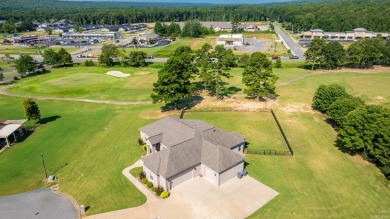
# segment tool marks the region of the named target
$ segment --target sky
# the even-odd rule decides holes
[[[156,2],[175,3],[205,3],[224,4],[260,4],[269,3],[280,2],[284,2],[293,1],[291,0],[72,0],[75,1],[90,1],[117,2]]]

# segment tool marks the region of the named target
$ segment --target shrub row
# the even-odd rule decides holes
[[[138,176],[142,183],[144,184],[154,192],[158,196],[165,199],[165,198],[169,197],[169,192],[165,191],[164,191],[163,187],[159,186],[157,187],[153,187],[153,183],[148,181],[146,177],[146,176],[145,172],[141,172]]]

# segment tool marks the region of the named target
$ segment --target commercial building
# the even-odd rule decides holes
[[[385,40],[389,40],[389,33],[379,32],[367,31],[366,29],[362,28],[357,28],[352,31],[338,32],[324,32],[324,31],[320,29],[316,29],[301,33],[301,38],[305,40],[311,40],[315,38],[319,38],[324,39],[328,41],[356,41],[362,39],[374,38],[380,36]]]

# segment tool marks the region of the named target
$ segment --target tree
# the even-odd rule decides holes
[[[363,101],[360,98],[356,97],[347,96],[347,97],[340,98],[338,99],[329,106],[328,109],[326,113],[333,119],[338,127],[342,127],[344,122],[345,122],[345,117],[352,111],[356,109],[365,105]]]
[[[53,29],[49,27],[50,28],[45,29],[45,33],[48,35],[52,35],[52,33]]]
[[[383,54],[382,54],[385,47],[385,46],[382,40],[377,38],[374,38],[370,39],[363,39],[355,42],[351,44],[347,51],[348,60],[350,65],[359,68],[369,68],[373,66],[374,64],[379,63]]]
[[[186,37],[195,38],[200,37],[202,34],[202,27],[203,27],[201,23],[200,22],[195,20],[196,21],[189,21],[185,22],[181,35],[182,37]]]
[[[277,76],[273,75],[272,68],[272,63],[266,56],[266,55],[260,52],[254,52],[251,56],[244,70],[243,75],[242,81],[246,86],[244,92],[248,97],[253,98],[259,98],[264,97],[267,95],[276,95],[275,88],[275,84],[278,78]]]
[[[222,98],[225,94],[225,87],[227,83],[223,81],[223,78],[231,78],[229,71],[235,64],[235,59],[234,55],[231,50],[227,50],[221,45],[217,45],[214,50],[215,51],[209,52],[211,45],[205,44],[198,52],[198,58],[197,62],[201,67],[201,71],[199,77],[206,90],[210,91],[210,94],[215,96],[218,98]]]
[[[178,23],[172,22],[166,27],[166,35],[172,37],[176,37],[180,36],[181,32],[181,29]]]
[[[155,24],[154,29],[154,33],[161,35],[165,35],[165,28],[161,22],[159,21],[158,20]]]
[[[136,49],[138,44],[138,41],[135,36],[132,40],[132,44],[133,44],[135,49]]]
[[[348,97],[348,95],[345,90],[345,88],[337,84],[331,84],[329,85],[320,85],[315,92],[313,99],[312,108],[321,112],[325,113],[328,109],[330,105],[338,99]]]
[[[60,61],[60,59],[58,53],[56,53],[53,49],[49,48],[50,49],[46,49],[43,54],[44,62],[45,63],[49,65],[57,65]]]
[[[389,65],[390,63],[390,41],[387,41],[384,47],[383,48],[383,55],[382,60],[384,64]]]
[[[307,49],[305,53],[307,62],[311,61],[312,63],[312,71],[314,68],[315,63],[321,63],[323,60],[323,49],[325,46],[326,42],[324,39],[316,38],[311,41],[311,42],[308,49]]]
[[[2,32],[9,34],[14,33],[16,32],[15,21],[14,19],[10,19],[6,21],[2,26]]]
[[[129,56],[128,61],[129,66],[136,67],[142,67],[147,65],[146,61],[145,61],[147,54],[145,52],[141,51],[132,51],[134,52],[130,52]]]
[[[109,66],[113,65],[113,57],[116,57],[118,51],[117,50],[117,46],[113,44],[104,44],[101,50],[102,51],[100,56],[99,57],[99,63],[104,64],[107,66]]]
[[[83,31],[82,27],[78,26],[74,28],[74,32],[78,33],[82,33]]]
[[[327,68],[332,69],[337,68],[342,66],[346,55],[346,53],[342,45],[338,42],[328,42],[324,47],[322,52],[323,54],[323,58],[324,66]]]
[[[25,112],[25,116],[29,119],[27,120],[35,120],[38,122],[40,122],[41,118],[40,111],[36,102],[29,98],[30,99],[25,99],[23,102],[23,107]]]
[[[4,77],[3,73],[0,73],[0,80],[1,82],[4,78]]]
[[[57,55],[58,53],[59,62],[63,63],[63,65],[64,67],[66,63],[71,63],[72,61],[72,57],[70,53],[68,52],[63,48],[62,48],[58,51]]]
[[[242,55],[237,62],[237,66],[242,68],[246,68],[245,67],[247,64],[250,58],[250,56],[246,53]]]
[[[240,17],[237,13],[236,15],[234,15],[232,20],[231,22],[232,28],[232,32],[235,33],[241,32],[243,30],[240,27]]]
[[[170,103],[174,103],[174,109],[177,109],[177,104],[179,100],[183,98],[187,98],[191,97],[194,86],[191,82],[193,75],[197,73],[198,69],[193,65],[194,57],[191,53],[187,52],[179,54],[175,52],[176,55],[172,55],[164,65],[164,66],[158,73],[158,78],[157,82],[153,84],[153,92],[151,96],[154,103],[161,102]],[[182,51],[187,51],[187,49],[179,47],[177,50]]]
[[[25,72],[33,72],[37,67],[37,63],[32,57],[32,56],[25,54],[21,54],[18,60],[15,61],[15,67],[18,73],[25,74],[27,73]]]
[[[282,68],[282,63],[280,58],[278,58],[275,62],[275,68]]]

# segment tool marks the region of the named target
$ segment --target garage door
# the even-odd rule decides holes
[[[172,177],[170,181],[171,181],[171,189],[190,179],[192,179],[192,168],[182,173],[177,175],[177,176]]]
[[[206,179],[210,181],[212,183],[216,185],[217,185],[216,178],[217,180],[217,176],[215,175],[216,173],[207,167],[205,167],[205,175],[204,175]]]

